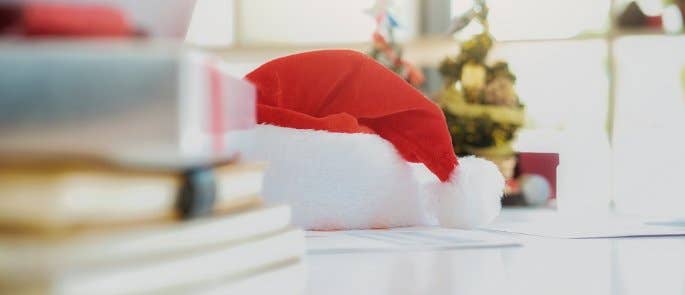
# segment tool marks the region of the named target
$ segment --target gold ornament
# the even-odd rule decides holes
[[[484,103],[493,105],[497,105],[516,106],[518,102],[517,96],[514,87],[514,82],[507,77],[501,76],[495,78],[486,85],[484,96]]]
[[[480,96],[480,94],[483,90],[485,86],[487,71],[485,67],[481,64],[474,62],[467,62],[463,67],[461,73],[461,84],[466,95],[467,101],[472,102],[476,102]]]

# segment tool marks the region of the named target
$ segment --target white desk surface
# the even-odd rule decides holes
[[[412,252],[323,254],[310,255],[306,257],[308,271],[307,280],[309,294],[497,294],[552,294],[556,295],[569,294],[593,295],[598,294],[632,294],[685,295],[685,237],[616,238],[612,239],[584,239],[578,240],[546,238],[504,233],[505,235],[521,242],[523,247]],[[505,210],[500,218],[509,218],[522,214],[521,210]]]

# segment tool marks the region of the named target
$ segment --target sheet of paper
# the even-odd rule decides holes
[[[306,233],[308,253],[315,254],[362,252],[444,250],[468,248],[478,248],[497,247],[518,246],[519,244],[488,233],[432,227],[411,227],[382,230],[358,230],[325,232],[315,231],[310,231]]]
[[[674,222],[652,222],[622,217],[615,217],[592,219],[577,217],[577,218],[557,216],[547,216],[543,218],[524,220],[511,220],[501,219],[483,228],[486,230],[507,232],[547,237],[580,239],[585,238],[608,238],[631,237],[668,236],[678,236],[685,235],[685,224]]]

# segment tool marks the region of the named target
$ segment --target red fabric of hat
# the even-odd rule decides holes
[[[451,138],[446,126],[444,116],[439,107],[394,73],[363,54],[348,50],[323,50],[292,55],[274,60],[263,65],[245,77],[256,86],[258,94],[258,122],[284,127],[319,130],[343,133],[369,133],[376,134],[389,141],[407,161],[422,163],[442,181],[448,181],[458,162],[453,150]]]

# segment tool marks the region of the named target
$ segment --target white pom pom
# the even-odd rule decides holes
[[[437,208],[437,218],[442,226],[464,229],[470,229],[484,225],[492,221],[499,213],[501,209],[500,200],[502,196],[505,183],[504,178],[494,163],[486,160],[474,157],[459,158],[459,164],[447,182],[436,184],[433,188],[433,192],[437,197],[438,201]]]

